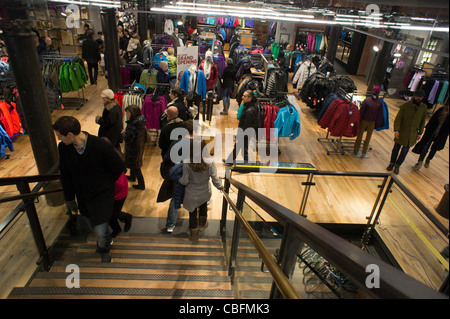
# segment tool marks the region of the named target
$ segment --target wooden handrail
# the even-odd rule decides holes
[[[286,299],[301,299],[299,295],[289,280],[283,272],[272,256],[268,251],[257,235],[249,224],[239,211],[236,206],[227,194],[223,193],[229,204],[232,209],[236,215],[247,234],[250,240],[253,244],[267,267],[273,278],[275,283],[282,294]]]
[[[345,240],[322,227],[312,222],[270,199],[241,183],[231,178],[228,178],[229,182],[244,193],[245,197],[251,200],[275,219],[285,225],[289,224],[294,230],[298,232],[298,236],[309,246],[335,266],[351,280],[374,298],[381,298],[390,299],[394,298],[413,299],[448,299],[448,297],[434,290],[383,261],[371,255]],[[371,289],[366,287],[366,281],[368,274],[366,271],[368,265],[376,265],[379,270],[379,276],[380,287]]]

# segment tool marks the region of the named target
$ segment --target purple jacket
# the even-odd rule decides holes
[[[156,102],[152,101],[153,94],[151,94],[146,96],[142,106],[142,111],[141,111],[143,115],[147,121],[146,125],[146,129],[160,129],[159,120],[161,115],[165,110],[167,106],[167,101],[164,95],[160,96]]]

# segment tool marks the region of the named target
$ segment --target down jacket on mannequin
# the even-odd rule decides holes
[[[218,78],[218,71],[217,67],[214,62],[213,55],[212,51],[207,51],[205,55],[205,60],[202,61],[199,67],[199,70],[203,71],[206,81],[206,87],[207,91],[212,90],[213,90],[215,85]]]

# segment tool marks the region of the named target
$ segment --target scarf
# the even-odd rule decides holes
[[[213,54],[211,51],[207,51],[205,55],[205,61],[203,70],[205,77],[208,80],[210,78],[211,74],[211,70],[213,62]]]
[[[196,73],[197,69],[195,65],[192,65],[189,69],[190,74],[188,88],[188,92],[186,93],[192,92],[192,91],[194,88],[195,84],[195,80],[197,75]],[[198,87],[197,90],[198,92]]]

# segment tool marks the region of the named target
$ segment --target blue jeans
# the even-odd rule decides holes
[[[167,220],[166,226],[169,227],[173,227],[176,225],[177,219],[177,214],[178,212],[176,208],[175,207],[175,203],[173,199],[174,198],[172,198],[169,205]]]
[[[224,88],[226,87],[222,88],[222,95],[223,103],[228,103],[229,105],[230,101],[230,97],[232,92],[232,88]]]
[[[108,227],[109,223],[110,222],[107,222],[97,225],[93,227],[92,226],[90,218],[83,216],[88,225],[93,232],[95,239],[96,237],[97,243],[97,250],[96,252],[101,254],[110,252],[111,246],[111,242],[112,240],[110,232]]]

